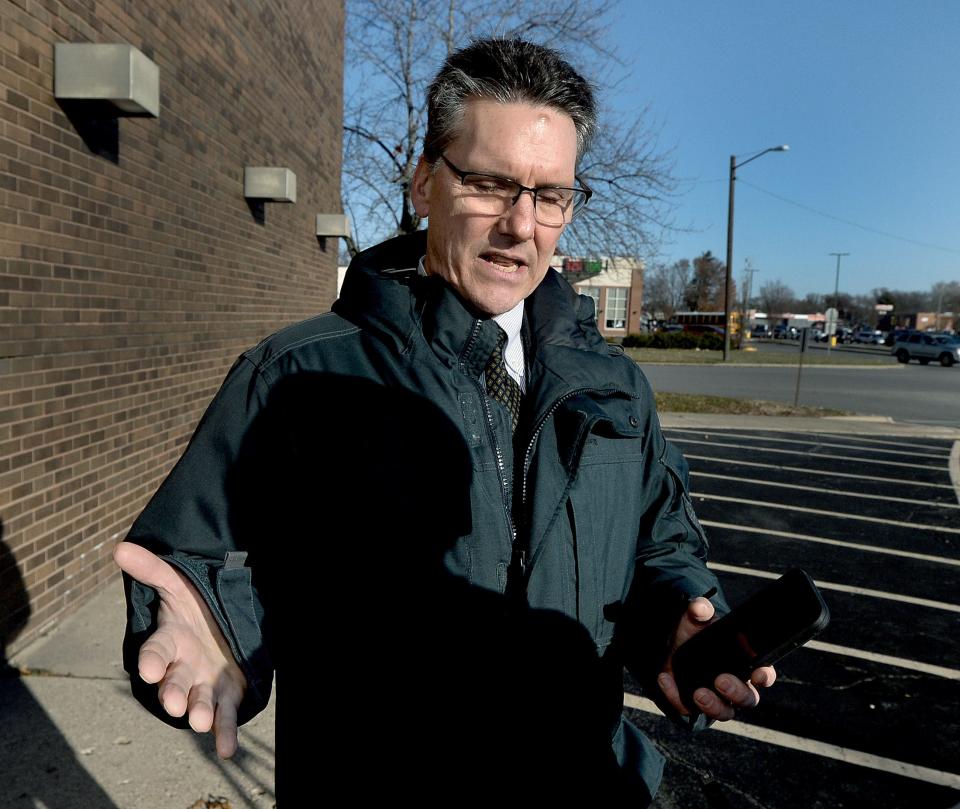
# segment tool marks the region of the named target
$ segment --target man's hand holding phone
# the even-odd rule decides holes
[[[724,721],[734,718],[737,709],[744,709],[756,706],[760,698],[757,687],[770,687],[776,680],[776,670],[771,666],[764,666],[754,670],[746,682],[732,673],[722,673],[714,681],[714,690],[705,687],[697,689],[693,695],[695,707],[711,720]],[[673,655],[680,646],[715,621],[715,610],[712,603],[706,598],[701,597],[691,600],[676,629],[664,670],[658,677],[658,683],[669,704],[681,715],[689,715],[691,711],[683,702],[673,674]]]
[[[802,569],[792,569],[756,592],[748,599],[722,618],[714,620],[714,606],[704,597],[692,599],[674,635],[671,651],[658,682],[669,703],[683,715],[698,710],[710,718],[724,720],[732,718],[736,708],[754,707],[760,699],[757,687],[771,686],[777,677],[772,665],[826,628],[830,619],[829,609],[811,577]]]

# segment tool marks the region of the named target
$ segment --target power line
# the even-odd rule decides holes
[[[928,248],[956,254],[960,254],[960,249],[942,246],[913,239],[866,226],[822,211],[774,193],[738,177],[737,181],[778,200],[823,217],[869,232],[889,238]]]

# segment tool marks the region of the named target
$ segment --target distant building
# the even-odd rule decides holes
[[[624,257],[602,257],[598,259],[586,259],[562,256],[555,256],[552,264],[571,285],[581,294],[593,298],[598,326],[603,337],[621,338],[630,333],[637,333],[641,330],[644,262],[634,258]]]
[[[901,318],[900,326],[921,331],[951,331],[956,329],[956,317],[953,312],[920,312],[906,315]]]

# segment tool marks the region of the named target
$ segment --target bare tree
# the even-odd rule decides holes
[[[645,308],[660,319],[669,319],[677,311],[684,307],[685,294],[691,282],[691,268],[689,260],[682,259],[670,264],[658,264],[653,266],[644,281]]]
[[[589,3],[579,0],[348,0],[346,65],[348,76],[345,104],[343,180],[344,207],[357,229],[347,245],[351,254],[387,235],[413,232],[422,225],[411,203],[410,186],[426,126],[426,86],[449,52],[476,37],[491,35],[524,37],[565,51],[587,76],[607,78],[620,63],[610,49],[608,32],[618,0]],[[599,132],[589,153],[582,158],[579,173],[596,194],[584,213],[565,233],[560,248],[571,253],[646,257],[654,253],[663,231],[669,227],[675,183],[669,153],[659,150],[656,129],[648,125],[649,113],[645,109],[631,121],[602,113]]]
[[[953,317],[953,322],[956,322],[957,309],[960,308],[960,282],[955,281],[947,282],[941,281],[934,284],[931,290],[931,311],[936,312],[937,316],[935,327],[938,331],[941,327],[941,316],[948,311]]]
[[[762,285],[760,291],[760,302],[768,317],[775,316],[781,316],[794,308],[796,300],[793,290],[780,280],[771,280]]]

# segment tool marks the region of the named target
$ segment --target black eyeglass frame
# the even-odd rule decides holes
[[[465,178],[469,176],[482,177],[507,183],[517,186],[518,191],[511,201],[511,206],[515,205],[524,192],[530,192],[533,196],[535,214],[537,210],[537,202],[538,194],[542,191],[568,191],[575,192],[573,207],[569,221],[573,220],[587,204],[594,193],[580,177],[574,177],[581,187],[571,187],[550,185],[538,187],[527,187],[509,178],[475,171],[464,171],[453,164],[442,152],[440,157],[453,174],[457,176],[463,186],[465,183]],[[547,227],[560,227],[570,222],[564,222],[554,225],[546,224]],[[578,199],[583,201],[578,203]]]

